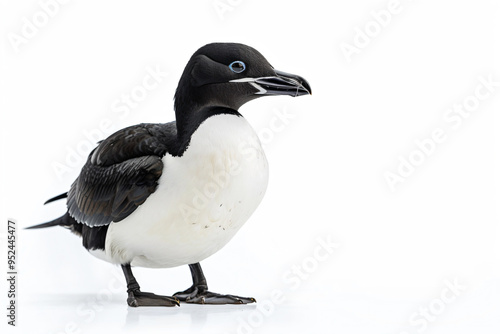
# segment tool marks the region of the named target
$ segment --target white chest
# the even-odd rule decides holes
[[[108,230],[106,242],[106,255],[113,262],[123,263],[129,261],[134,265],[150,267],[169,267],[198,262],[218,251],[229,241],[255,210],[263,198],[268,183],[268,164],[257,135],[244,118],[231,115],[217,115],[207,119],[193,135],[189,146],[182,157],[175,157],[168,155],[163,158],[164,168],[157,190],[131,215],[119,223],[112,223]]]

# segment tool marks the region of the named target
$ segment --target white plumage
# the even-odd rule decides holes
[[[164,168],[157,190],[129,216],[122,221],[110,224],[106,237],[105,254],[92,254],[113,263],[130,263],[134,266],[164,268],[199,262],[221,249],[235,234],[253,213],[263,198],[268,182],[268,163],[256,133],[243,117],[226,114],[220,114],[206,119],[193,134],[189,146],[182,157],[175,157],[168,154],[163,158]]]

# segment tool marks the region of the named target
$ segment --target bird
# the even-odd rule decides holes
[[[199,48],[190,58],[180,78],[174,97],[175,121],[167,123],[144,123],[124,128],[99,141],[90,153],[80,173],[67,192],[47,200],[45,204],[66,198],[67,212],[54,220],[26,228],[33,229],[63,226],[82,238],[82,243],[89,253],[102,260],[121,266],[127,285],[127,304],[131,307],[154,306],[180,306],[181,302],[191,304],[246,304],[256,302],[255,298],[216,293],[209,290],[200,262],[218,251],[227,244],[258,207],[267,188],[269,171],[267,160],[257,133],[238,110],[242,105],[259,97],[284,95],[294,97],[313,94],[309,83],[300,76],[276,70],[261,53],[252,47],[238,43],[210,43]],[[132,272],[132,267],[168,268],[189,265],[193,284],[187,289],[168,296],[142,291]]]

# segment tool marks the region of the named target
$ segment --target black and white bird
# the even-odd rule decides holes
[[[282,95],[297,96],[311,94],[310,84],[301,77],[275,70],[257,50],[246,45],[233,43],[212,43],[204,46],[194,53],[186,66],[178,84],[174,102],[176,121],[163,124],[140,124],[122,129],[100,142],[90,154],[78,177],[68,192],[48,200],[45,204],[67,197],[67,212],[55,220],[28,228],[64,226],[83,238],[83,246],[94,256],[112,263],[121,265],[127,282],[128,306],[175,306],[181,302],[207,304],[243,304],[255,302],[256,299],[210,292],[199,262],[212,255],[228,243],[256,209],[264,196],[268,181],[268,164],[257,134],[238,110],[245,103],[261,96]],[[130,267],[167,268],[189,264],[194,284],[188,289],[170,296],[163,296],[142,292]]]

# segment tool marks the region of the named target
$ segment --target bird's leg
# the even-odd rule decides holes
[[[128,305],[132,307],[147,306],[179,306],[180,304],[179,300],[175,297],[156,295],[152,293],[144,292],[140,291],[140,287],[133,275],[130,264],[121,264],[127,283],[127,290],[128,296],[127,301]]]
[[[199,263],[189,265],[193,281],[193,285],[188,289],[184,291],[175,293],[174,296],[183,302],[197,304],[247,304],[256,302],[255,298],[247,297],[241,297],[233,295],[227,295],[215,293],[208,291],[207,281],[204,276],[203,272]]]

